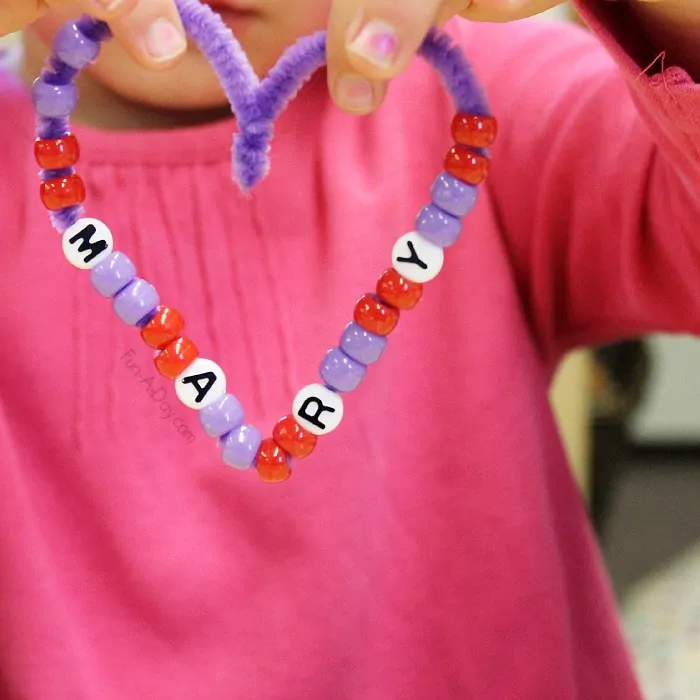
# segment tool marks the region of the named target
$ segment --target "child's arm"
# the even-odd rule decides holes
[[[651,76],[644,73],[649,50],[633,17],[617,14],[620,3],[596,2],[597,14],[588,16],[595,31],[616,57],[617,66],[591,37],[581,31],[534,24],[478,27],[477,69],[488,81],[494,111],[502,122],[490,186],[512,258],[521,293],[547,361],[552,364],[572,346],[597,343],[658,330],[700,332],[700,89],[684,70],[675,66]]]

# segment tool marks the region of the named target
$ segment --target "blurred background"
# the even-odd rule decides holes
[[[700,371],[700,341],[693,337],[653,336],[572,355],[563,363],[552,390],[552,400],[575,473],[588,505],[621,608],[622,619],[647,700],[700,700]],[[571,7],[563,6],[540,16],[541,21],[579,21]]]

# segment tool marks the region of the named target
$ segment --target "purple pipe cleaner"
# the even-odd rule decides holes
[[[65,85],[73,81],[77,75],[78,71],[68,66],[54,53],[49,58],[41,76],[46,83],[57,85]],[[68,118],[50,118],[39,116],[37,120],[37,137],[43,139],[54,139],[62,137],[70,132]],[[53,226],[59,231],[64,231],[76,222],[84,213],[82,204],[50,212],[50,216]],[[86,16],[80,19],[77,24],[84,35],[95,41],[101,42],[111,37],[111,32],[107,24]],[[74,168],[70,168],[64,171],[42,171],[42,180],[48,180],[55,176],[71,174],[75,172]]]
[[[274,121],[313,73],[326,62],[326,32],[319,32],[300,40],[287,51],[265,79],[261,81],[255,74],[242,48],[231,31],[214,11],[197,0],[175,0],[186,30],[211,63],[223,86],[238,122],[239,132],[234,138],[233,155],[233,177],[243,190],[250,190],[265,177],[270,168],[269,153]],[[484,93],[462,52],[447,35],[432,31],[425,40],[419,53],[437,69],[452,96],[458,111],[486,115],[491,114]]]
[[[249,191],[265,177],[270,167],[269,154],[275,120],[314,72],[326,63],[326,33],[319,32],[300,40],[286,51],[278,63],[262,81],[256,76],[244,51],[232,32],[212,9],[196,0],[175,0],[186,31],[210,62],[221,82],[238,123],[238,132],[234,138],[232,157],[233,177],[243,191]],[[429,33],[420,49],[420,54],[437,69],[452,97],[458,112],[489,115],[490,110],[483,91],[463,53],[446,34],[434,30]],[[77,72],[53,54],[42,74],[43,81],[59,85],[72,82]],[[65,135],[69,129],[67,119],[52,119],[39,117],[38,134],[40,138],[51,139]],[[110,37],[109,27],[103,22],[85,16],[78,23],[80,30],[94,41],[102,41]],[[60,230],[65,230],[81,215],[82,207],[78,206],[52,213],[54,224]]]

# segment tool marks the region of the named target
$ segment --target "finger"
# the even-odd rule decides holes
[[[433,22],[441,0],[335,0],[331,10],[328,32],[328,73],[331,92],[340,106],[350,111],[369,111],[378,105],[386,92],[386,82],[403,70],[419,47]],[[359,108],[364,103],[365,109]]]
[[[329,80],[329,90],[335,101],[341,108],[350,113],[357,114],[367,114],[377,109],[383,101],[387,93],[388,85],[386,81],[372,81],[359,74],[350,68],[337,74],[329,70],[328,74]]]
[[[443,0],[404,0],[400,2],[393,0],[335,0],[331,16],[331,42],[337,42],[342,45],[350,63],[362,74],[371,79],[391,79],[402,71],[418,49],[435,19]]]
[[[85,9],[95,16],[108,22],[115,37],[138,63],[148,68],[168,67],[187,50],[187,39],[174,0],[90,0],[81,4],[81,9]],[[64,0],[49,0],[50,5],[61,6],[77,4]]]
[[[187,39],[176,6],[172,0],[138,0],[132,9],[114,19],[110,24],[116,39],[120,41],[138,62],[147,67],[169,66],[172,62],[184,54],[187,48]],[[121,0],[122,3],[131,3],[133,0]]]
[[[38,19],[47,9],[43,2],[28,2],[25,0],[15,0],[9,2],[0,11],[0,37],[6,36],[19,30],[27,26]]]
[[[523,19],[537,15],[561,3],[561,0],[474,0],[467,8],[458,14],[469,20],[501,23]]]
[[[443,25],[456,15],[462,15],[469,7],[472,4],[473,0],[446,0],[439,9],[436,18],[435,25],[439,27]]]

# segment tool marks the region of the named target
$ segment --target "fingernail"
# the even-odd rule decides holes
[[[166,61],[175,58],[181,54],[186,50],[187,44],[184,34],[172,23],[167,18],[159,18],[149,26],[145,40],[146,49],[148,53],[155,61],[160,62]]]
[[[338,81],[336,87],[337,98],[340,106],[349,111],[360,113],[369,112],[374,105],[374,90],[371,83],[367,80],[363,78],[354,76],[343,76]]]
[[[384,69],[390,69],[395,64],[399,49],[399,41],[395,29],[389,24],[380,20],[372,20],[363,26],[354,38],[350,42],[347,47],[349,51],[378,67]]]

